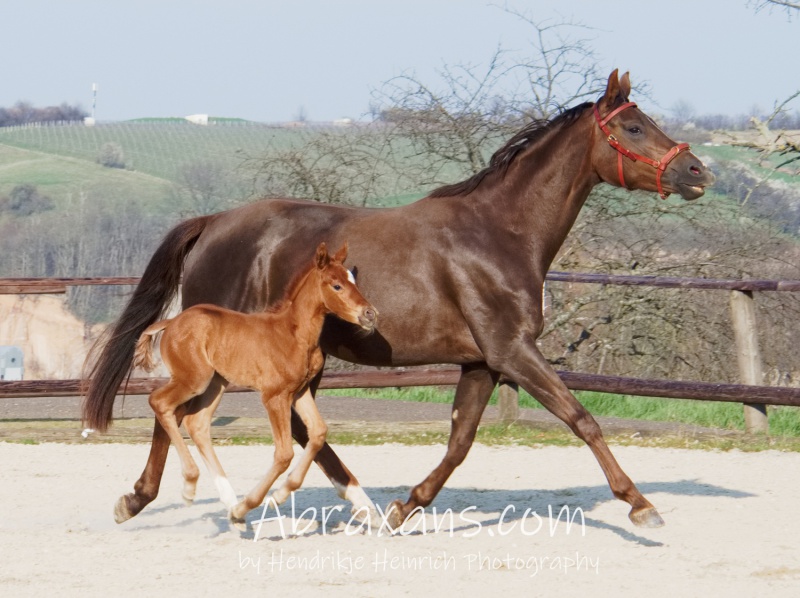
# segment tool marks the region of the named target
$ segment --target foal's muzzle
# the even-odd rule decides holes
[[[364,308],[358,318],[359,324],[363,329],[373,331],[377,323],[378,312],[374,307],[370,306],[365,308]]]

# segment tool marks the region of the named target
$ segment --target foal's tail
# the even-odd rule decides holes
[[[153,347],[155,343],[155,336],[165,328],[171,320],[163,320],[151,325],[142,333],[135,347],[133,359],[133,367],[140,367],[147,372],[151,372],[155,368],[156,364],[153,354]]]
[[[85,426],[104,432],[110,424],[117,391],[132,363],[136,341],[145,328],[161,318],[176,294],[186,257],[213,216],[204,216],[182,222],[173,228],[166,236],[151,258],[133,295],[120,317],[98,340],[90,351],[84,366],[83,385],[85,395],[82,406],[82,418]]]

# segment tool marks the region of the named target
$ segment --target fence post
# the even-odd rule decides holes
[[[504,422],[514,422],[519,418],[518,385],[511,381],[504,380],[500,382],[498,393],[498,397],[499,419]]]
[[[740,379],[743,384],[756,385],[763,385],[762,363],[758,341],[755,308],[752,291],[742,291],[732,290],[731,295],[731,309]],[[744,404],[745,431],[750,434],[755,433],[768,433],[769,429],[765,404]]]

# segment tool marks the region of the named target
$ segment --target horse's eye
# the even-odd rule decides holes
[[[641,131],[640,127],[636,126],[631,126],[633,127],[628,128],[628,132],[635,135],[641,134],[642,131]]]
[[[343,287],[342,286],[338,284],[334,284],[333,287],[336,292],[341,291]]]

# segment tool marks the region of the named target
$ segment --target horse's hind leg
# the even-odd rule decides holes
[[[277,504],[281,504],[296,490],[300,487],[316,455],[324,444],[327,434],[327,426],[318,410],[310,389],[307,389],[300,398],[295,401],[294,408],[307,427],[309,440],[299,461],[282,486],[273,493],[273,498]]]
[[[238,501],[236,494],[227,477],[213,447],[211,435],[211,424],[213,416],[223,396],[227,383],[221,376],[215,374],[214,378],[205,393],[192,401],[183,420],[183,424],[196,446],[201,455],[208,470],[213,477],[222,502],[230,510]],[[185,500],[190,500],[194,498],[196,489],[196,478],[192,484],[186,479],[183,495]]]
[[[427,477],[423,482],[413,488],[407,503],[397,500],[387,507],[387,521],[395,528],[399,527],[416,508],[425,507],[431,503],[453,471],[463,462],[474,440],[480,420],[498,379],[498,374],[489,369],[485,364],[474,364],[469,366],[462,366],[462,373],[456,388],[451,420],[451,433],[444,459]]]
[[[120,497],[115,505],[114,516],[116,523],[121,523],[133,517],[142,511],[146,505],[153,501],[157,496],[167,457],[170,444],[170,440],[159,420],[155,417],[153,435],[147,463],[140,477],[134,485],[134,492]],[[183,407],[176,410],[175,417],[179,423],[183,412]]]

